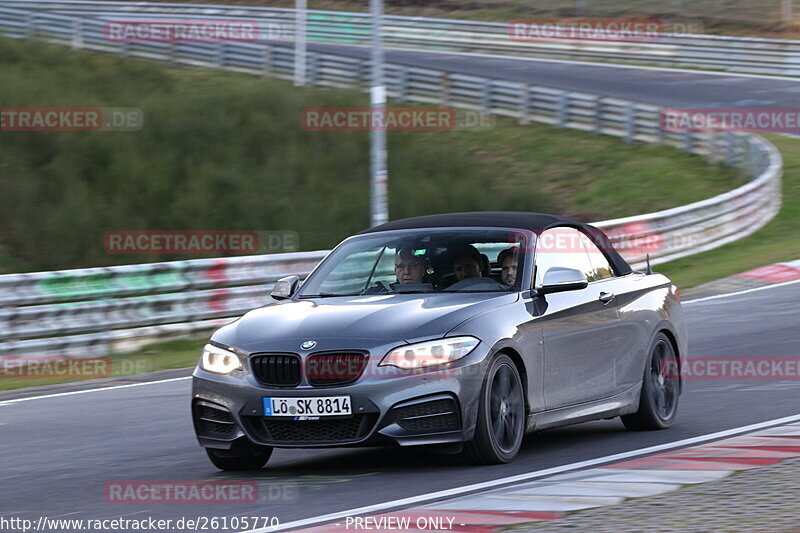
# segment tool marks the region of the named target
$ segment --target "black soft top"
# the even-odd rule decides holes
[[[524,229],[540,234],[546,230],[556,227],[570,227],[583,231],[606,256],[618,275],[625,275],[633,271],[627,262],[618,254],[605,234],[598,229],[588,224],[582,223],[567,217],[539,213],[500,211],[496,212],[468,212],[430,215],[401,219],[393,221],[361,231],[358,235],[387,231],[444,227],[490,227]]]

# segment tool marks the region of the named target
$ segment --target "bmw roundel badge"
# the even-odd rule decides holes
[[[304,350],[308,350],[312,349],[317,345],[316,341],[311,340],[307,340],[309,341],[306,341],[301,344],[301,348]]]

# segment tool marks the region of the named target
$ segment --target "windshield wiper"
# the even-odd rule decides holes
[[[359,293],[351,294],[327,293],[322,293],[314,295],[300,295],[298,298],[302,299],[307,298],[318,298],[339,297],[346,297],[359,296]]]
[[[511,291],[499,289],[493,290],[484,289],[480,290],[467,290],[469,289],[451,290],[445,289],[440,292],[445,293],[488,293],[509,294],[518,291]]]
[[[438,291],[426,290],[397,290],[390,293],[378,293],[381,294],[432,294]]]
[[[339,293],[322,293],[314,295],[302,295],[298,297],[299,299],[322,298],[338,297],[373,296],[398,295],[401,294],[431,294],[438,293],[438,291],[432,291],[415,290],[411,291],[399,291],[385,292],[363,293],[337,294]],[[465,291],[469,293],[474,291]]]

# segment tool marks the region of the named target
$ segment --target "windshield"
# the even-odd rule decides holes
[[[350,240],[339,246],[305,282],[297,295],[301,298],[336,296],[347,296],[380,293],[489,292],[504,292],[519,290],[520,279],[517,272],[522,263],[526,237],[523,233],[505,230],[466,229],[462,230],[423,229],[419,230],[378,233]]]

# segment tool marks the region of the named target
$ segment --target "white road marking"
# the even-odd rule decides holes
[[[611,68],[672,72],[674,73],[695,74],[760,79],[780,80],[797,83],[800,79],[796,77],[743,73],[714,71],[674,67],[661,67],[642,65],[631,65],[616,63],[611,63],[554,59],[525,57],[497,54],[485,54],[469,52],[462,52],[405,48],[387,48],[386,51],[412,52],[458,56],[463,56],[498,59],[553,63]],[[350,45],[336,44],[342,46],[365,47],[361,45]],[[335,44],[333,43],[317,43],[321,44]]]
[[[244,531],[240,533],[267,533],[277,531],[282,531],[323,524],[352,516],[384,512],[394,509],[405,508],[413,505],[451,498],[457,496],[561,473],[573,471],[601,464],[616,462],[626,459],[720,439],[734,435],[785,424],[800,420],[800,414],[686,439],[570,464],[504,478],[406,498],[295,521],[286,523],[274,528],[269,527]]]
[[[533,61],[574,65],[581,65],[601,67],[673,72],[690,74],[694,73],[706,75],[761,79],[781,80],[792,82],[800,81],[797,77],[746,73],[726,72],[676,67],[660,67],[644,65],[631,65],[623,64],[559,59],[535,58],[502,54],[491,54],[446,50],[433,50],[422,48],[387,47],[386,51],[412,52],[456,56],[508,59],[514,60]],[[365,45],[359,45],[324,42],[315,44],[365,49],[369,47]],[[283,47],[289,47],[292,43],[279,39],[269,41]],[[232,15],[222,15],[222,18],[230,18]],[[528,52],[524,48],[520,48],[521,53]]]
[[[690,304],[736,296],[785,286],[800,283],[800,279],[773,284],[755,288],[748,289],[726,294],[710,296],[701,298],[688,300],[682,303],[682,305],[688,305]]]
[[[191,375],[185,377],[140,383],[106,387],[61,393],[29,397],[4,401],[0,401],[0,406],[34,400],[73,395],[94,392],[142,386],[191,379]],[[765,290],[800,283],[800,279],[768,285],[736,292],[683,301],[683,305],[687,305],[712,300],[720,299]]]
[[[130,384],[74,391],[21,398],[3,401],[0,401],[0,406],[13,404],[27,401],[67,396],[96,392],[136,387],[157,384],[179,381],[189,379],[191,379],[191,375],[186,377],[174,378],[163,380]]]
[[[794,381],[778,381],[755,385],[743,383],[726,386],[711,387],[696,389],[691,389],[691,393],[702,392],[726,392],[759,391],[770,390],[768,391],[788,390],[792,390],[800,387],[800,382]]]

